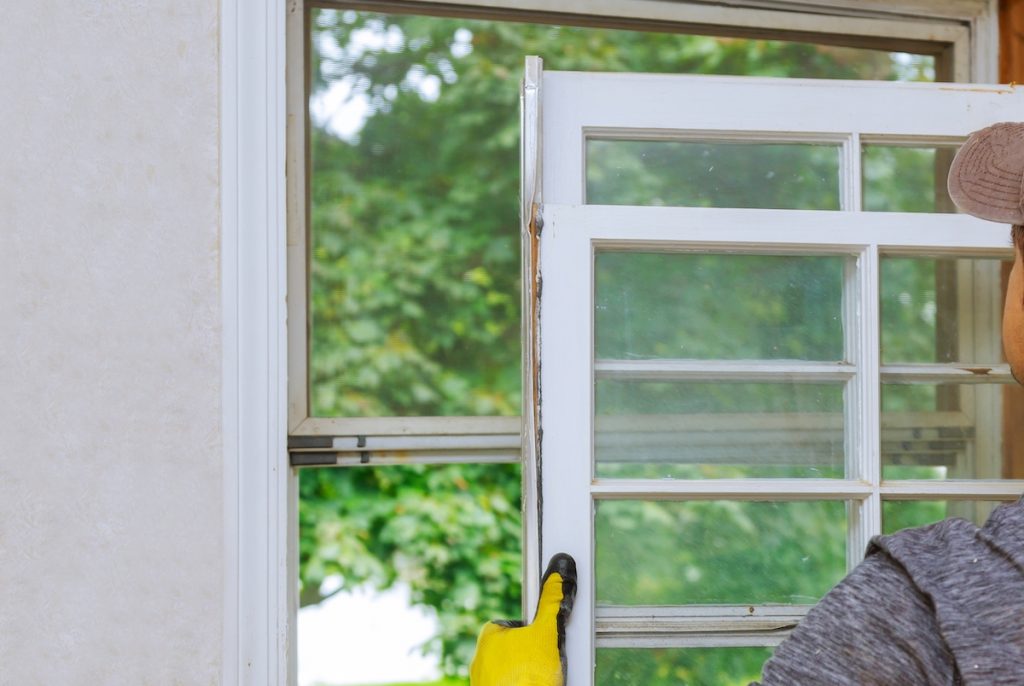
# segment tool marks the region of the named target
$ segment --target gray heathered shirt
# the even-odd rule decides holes
[[[962,519],[950,519],[933,525],[874,538],[864,561],[814,608],[764,667],[763,686],[826,685],[830,686],[913,685],[1024,685],[1024,501],[997,508],[981,529]]]

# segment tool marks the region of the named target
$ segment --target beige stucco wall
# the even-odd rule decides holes
[[[212,0],[102,0],[74,3],[46,1],[5,3],[0,33],[0,685],[212,684],[220,681],[223,597],[218,164],[218,1]]]

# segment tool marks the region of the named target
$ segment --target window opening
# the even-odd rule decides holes
[[[553,64],[568,69],[746,74],[801,77],[930,80],[944,67],[934,56],[760,39],[716,37],[321,8],[309,8],[309,136],[308,380],[293,410],[293,464],[359,467],[345,470],[305,469],[300,473],[300,571],[304,606],[363,581],[381,587],[408,572],[420,584],[422,570],[438,568],[458,592],[454,604],[437,611],[445,624],[431,644],[445,674],[462,675],[479,625],[517,603],[519,564],[509,554],[518,544],[519,506],[494,508],[493,493],[518,492],[519,349],[518,104],[522,54],[533,52],[556,54]],[[496,551],[482,562],[490,600],[474,596],[464,570],[454,576],[437,560],[453,552],[433,547],[417,562],[413,550],[397,550],[395,528],[459,529],[433,502],[467,502],[466,511],[498,521]],[[755,144],[768,156],[812,155],[817,171],[802,182],[832,187],[837,177],[836,146]],[[646,154],[625,141],[620,165],[595,170],[594,193],[609,193],[608,176],[634,174],[633,187],[658,176],[659,168],[635,162]],[[835,405],[835,385],[761,387],[762,396],[786,396],[795,407],[823,413]],[[733,655],[758,653],[745,648],[728,654],[714,648],[680,657],[679,665],[704,664],[715,670],[735,669]],[[820,472],[841,470],[841,426],[825,439],[831,453]],[[711,151],[725,165],[736,156],[735,143],[721,142]],[[413,600],[441,604],[441,598],[413,589]],[[694,146],[660,163],[683,165]],[[608,469],[637,467],[618,464],[610,446]],[[618,653],[611,649],[598,653],[603,665]],[[682,203],[668,195],[649,204]],[[300,618],[300,681],[304,637]],[[839,203],[834,187],[825,204]],[[396,466],[410,461],[438,466]],[[460,546],[458,535],[444,543]]]
[[[932,56],[790,42],[313,8],[310,17],[310,324],[309,395],[311,417],[515,416],[519,413],[518,182],[518,86],[523,54],[550,53],[553,68],[568,69],[933,81],[937,64]],[[674,152],[658,145],[659,160],[651,160],[637,142],[593,140],[592,146],[618,147],[616,162],[603,153],[593,179],[594,193],[625,192],[617,182],[624,173],[656,179],[659,165],[696,163],[710,153],[702,142]],[[800,184],[834,184],[838,161],[828,147],[762,145],[767,165],[777,155],[821,156],[814,173],[770,181],[785,189]],[[720,175],[728,174],[732,143],[712,149]],[[836,191],[818,201],[838,206]],[[635,203],[626,196],[602,201]],[[638,177],[628,187],[643,187]]]

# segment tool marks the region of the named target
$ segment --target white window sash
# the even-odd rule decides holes
[[[879,358],[879,261],[882,254],[1006,258],[1012,255],[1008,228],[965,215],[863,212],[859,200],[861,134],[873,142],[950,143],[994,121],[1011,119],[1024,103],[1024,93],[1005,87],[954,89],[938,84],[907,84],[714,77],[543,72],[536,58],[530,58],[526,77],[540,92],[539,170],[539,275],[540,414],[541,558],[568,551],[579,561],[579,591],[567,641],[570,665],[594,665],[596,645],[718,645],[761,645],[766,636],[730,633],[727,619],[707,620],[704,631],[674,632],[672,627],[695,609],[674,607],[669,616],[631,623],[594,606],[594,508],[601,499],[841,500],[848,502],[847,565],[857,564],[870,538],[881,531],[881,499],[1011,499],[1024,490],[1024,481],[882,482],[880,382],[883,378],[958,381],[975,374],[971,367],[954,365],[902,365],[883,368]],[[600,250],[715,251],[849,256],[843,302],[848,364],[667,360],[642,362],[593,359],[594,258]],[[593,466],[594,378],[603,375],[665,375],[682,378],[718,377],[846,379],[847,466],[844,479],[634,480],[597,478]],[[591,136],[652,139],[787,140],[831,142],[842,147],[842,211],[603,206],[585,205],[586,140]],[[570,670],[570,686],[590,686],[593,670]],[[990,369],[995,378],[1010,380],[1005,364]]]

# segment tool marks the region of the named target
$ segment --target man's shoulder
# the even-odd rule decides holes
[[[982,528],[960,517],[953,517],[925,526],[905,529],[889,535],[874,537],[868,549],[867,556],[883,552],[892,557],[910,572],[933,565],[946,569],[958,562],[968,562],[973,566],[990,557],[999,558],[1024,572],[1024,499],[996,507]]]
[[[966,684],[1024,683],[1024,505],[1015,503],[997,507],[984,526],[979,527],[963,519],[953,518],[928,526],[904,530],[895,534],[874,538],[867,554],[889,558],[900,566],[915,589],[930,600],[941,635],[961,668]]]

